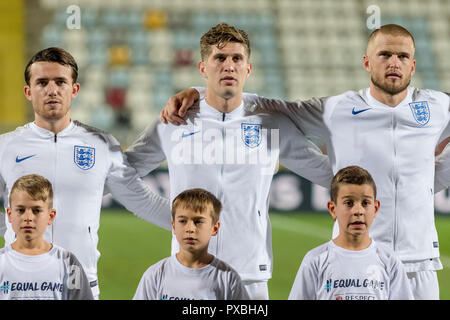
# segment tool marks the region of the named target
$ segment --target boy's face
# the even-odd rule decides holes
[[[374,191],[371,185],[365,184],[361,185],[349,184],[340,184],[336,202],[332,201],[328,201],[328,209],[333,218],[338,220],[340,231],[353,236],[358,236],[368,234],[369,229],[376,215],[380,205],[379,201],[374,199]]]
[[[175,220],[172,220],[172,224],[173,230],[180,245],[180,248],[192,252],[207,249],[211,236],[217,235],[220,225],[220,221],[214,224],[210,213],[206,210],[199,213],[181,206],[176,209]]]
[[[40,238],[45,232],[48,225],[51,225],[55,217],[56,211],[48,207],[48,203],[41,200],[33,200],[27,192],[18,190],[13,192],[10,198],[11,199],[10,207],[7,208],[8,221],[12,224],[12,227],[18,239],[23,239],[28,241]]]

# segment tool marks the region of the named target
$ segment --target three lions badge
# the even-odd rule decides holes
[[[418,102],[413,102],[409,103],[410,108],[414,117],[414,118],[419,125],[423,126],[429,122],[430,118],[430,110],[427,101],[422,101]]]
[[[258,147],[260,145],[262,138],[262,125],[258,124],[242,123],[241,126],[241,136],[244,143],[247,147],[252,148]]]
[[[84,170],[88,170],[92,168],[94,166],[95,162],[95,148],[83,146],[74,146],[74,161],[77,166],[81,169]]]

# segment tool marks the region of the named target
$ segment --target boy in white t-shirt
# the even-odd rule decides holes
[[[376,198],[376,185],[371,175],[365,170],[357,166],[350,166],[340,170],[333,178],[330,191],[331,199],[328,203],[328,209],[333,218],[338,221],[340,233],[336,238],[308,252],[304,258],[298,272],[289,296],[290,300],[399,300],[413,299],[406,272],[401,262],[391,249],[374,241],[369,235],[369,230],[381,204]]]
[[[249,300],[248,294],[237,272],[224,262],[208,253],[208,247],[211,237],[217,235],[220,226],[219,217],[222,205],[214,195],[206,190],[197,188],[184,191],[173,200],[172,207],[172,228],[180,247],[177,254],[162,260],[151,266],[144,274],[135,293],[134,300]]]
[[[53,208],[53,191],[51,183],[43,177],[35,174],[20,177],[12,187],[9,199],[9,206],[7,210],[8,219],[16,235],[16,240],[0,250],[0,300],[92,300],[93,296],[87,278],[81,265],[73,254],[62,248],[45,241],[44,236],[47,226],[52,224],[55,218],[56,212]]]

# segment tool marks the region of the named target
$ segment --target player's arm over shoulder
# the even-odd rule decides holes
[[[243,93],[243,99],[246,107],[250,110],[283,113],[294,120],[320,118],[323,111],[324,102],[326,101],[327,97],[317,98],[316,97],[306,100],[287,101],[287,100],[269,98],[249,93]]]

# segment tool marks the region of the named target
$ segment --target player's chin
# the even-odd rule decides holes
[[[393,78],[395,79],[386,79],[385,90],[391,94],[397,94],[403,92],[408,86],[411,80],[407,79]]]
[[[367,225],[363,223],[361,224],[349,224],[347,228],[349,231],[350,232],[356,235],[359,235],[365,233],[367,230]]]
[[[187,248],[195,248],[199,245],[199,241],[196,239],[183,239],[182,242],[184,247]]]
[[[234,90],[231,88],[226,88],[222,91],[221,96],[222,98],[227,100],[231,99],[236,96],[236,90]]]

